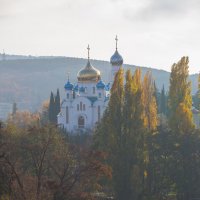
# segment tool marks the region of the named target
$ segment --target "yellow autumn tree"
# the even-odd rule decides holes
[[[192,104],[191,87],[191,83],[188,79],[189,73],[189,58],[187,57],[182,57],[180,61],[179,62],[172,65],[171,73],[170,78],[169,99],[169,108],[170,112],[169,121],[169,125],[171,129],[177,132],[184,133],[188,132],[194,128],[192,112],[191,110]]]
[[[144,113],[144,123],[147,129],[150,131],[156,130],[157,124],[158,124],[157,115],[157,108],[156,99],[154,93],[154,86],[152,76],[150,72],[147,72],[145,76],[144,75],[143,86],[143,95]]]

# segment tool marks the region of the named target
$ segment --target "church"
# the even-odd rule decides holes
[[[57,122],[59,127],[66,129],[66,131],[71,133],[86,132],[92,130],[100,120],[107,106],[109,101],[110,91],[115,75],[119,69],[123,64],[123,57],[119,54],[117,46],[118,40],[116,36],[116,49],[110,60],[111,65],[109,74],[110,80],[107,84],[101,79],[101,72],[92,65],[90,59],[90,51],[89,44],[87,49],[88,51],[88,59],[86,64],[77,74],[77,82],[74,84],[70,82],[69,78],[64,86],[65,92],[65,96],[61,103],[61,110],[57,117]]]

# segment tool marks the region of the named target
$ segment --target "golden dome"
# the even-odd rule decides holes
[[[82,69],[78,72],[77,77],[79,82],[98,82],[100,79],[100,71],[95,68],[91,65],[89,58],[86,66],[86,67]]]

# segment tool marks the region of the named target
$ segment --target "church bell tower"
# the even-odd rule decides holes
[[[115,75],[123,64],[123,59],[121,55],[119,54],[118,49],[118,39],[117,35],[115,39],[116,41],[116,48],[115,53],[111,56],[110,60],[111,66],[111,78],[110,76],[111,80],[111,83],[113,83]]]

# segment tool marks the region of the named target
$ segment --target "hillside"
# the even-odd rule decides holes
[[[8,56],[6,60],[0,61],[0,102],[9,102],[7,103],[17,102],[19,109],[28,109],[34,111],[38,109],[44,100],[48,99],[51,91],[56,91],[57,88],[59,88],[61,93],[61,99],[64,94],[64,90],[63,87],[66,81],[67,77],[67,73],[69,72],[71,82],[76,82],[76,77],[77,73],[86,63],[86,59],[77,58],[61,57],[42,57]],[[156,82],[157,87],[161,89],[163,83],[167,89],[169,85],[169,73],[163,70],[159,70],[145,67],[141,67],[143,74],[148,70],[152,71],[153,76]],[[91,60],[92,64],[101,71],[102,77],[103,80],[108,81],[108,75],[110,71],[111,67],[109,62],[105,61]],[[197,75],[191,75],[190,78],[192,82],[192,88],[193,94],[197,89]],[[126,69],[130,68],[134,71],[137,67],[133,65],[124,65],[125,70]]]

